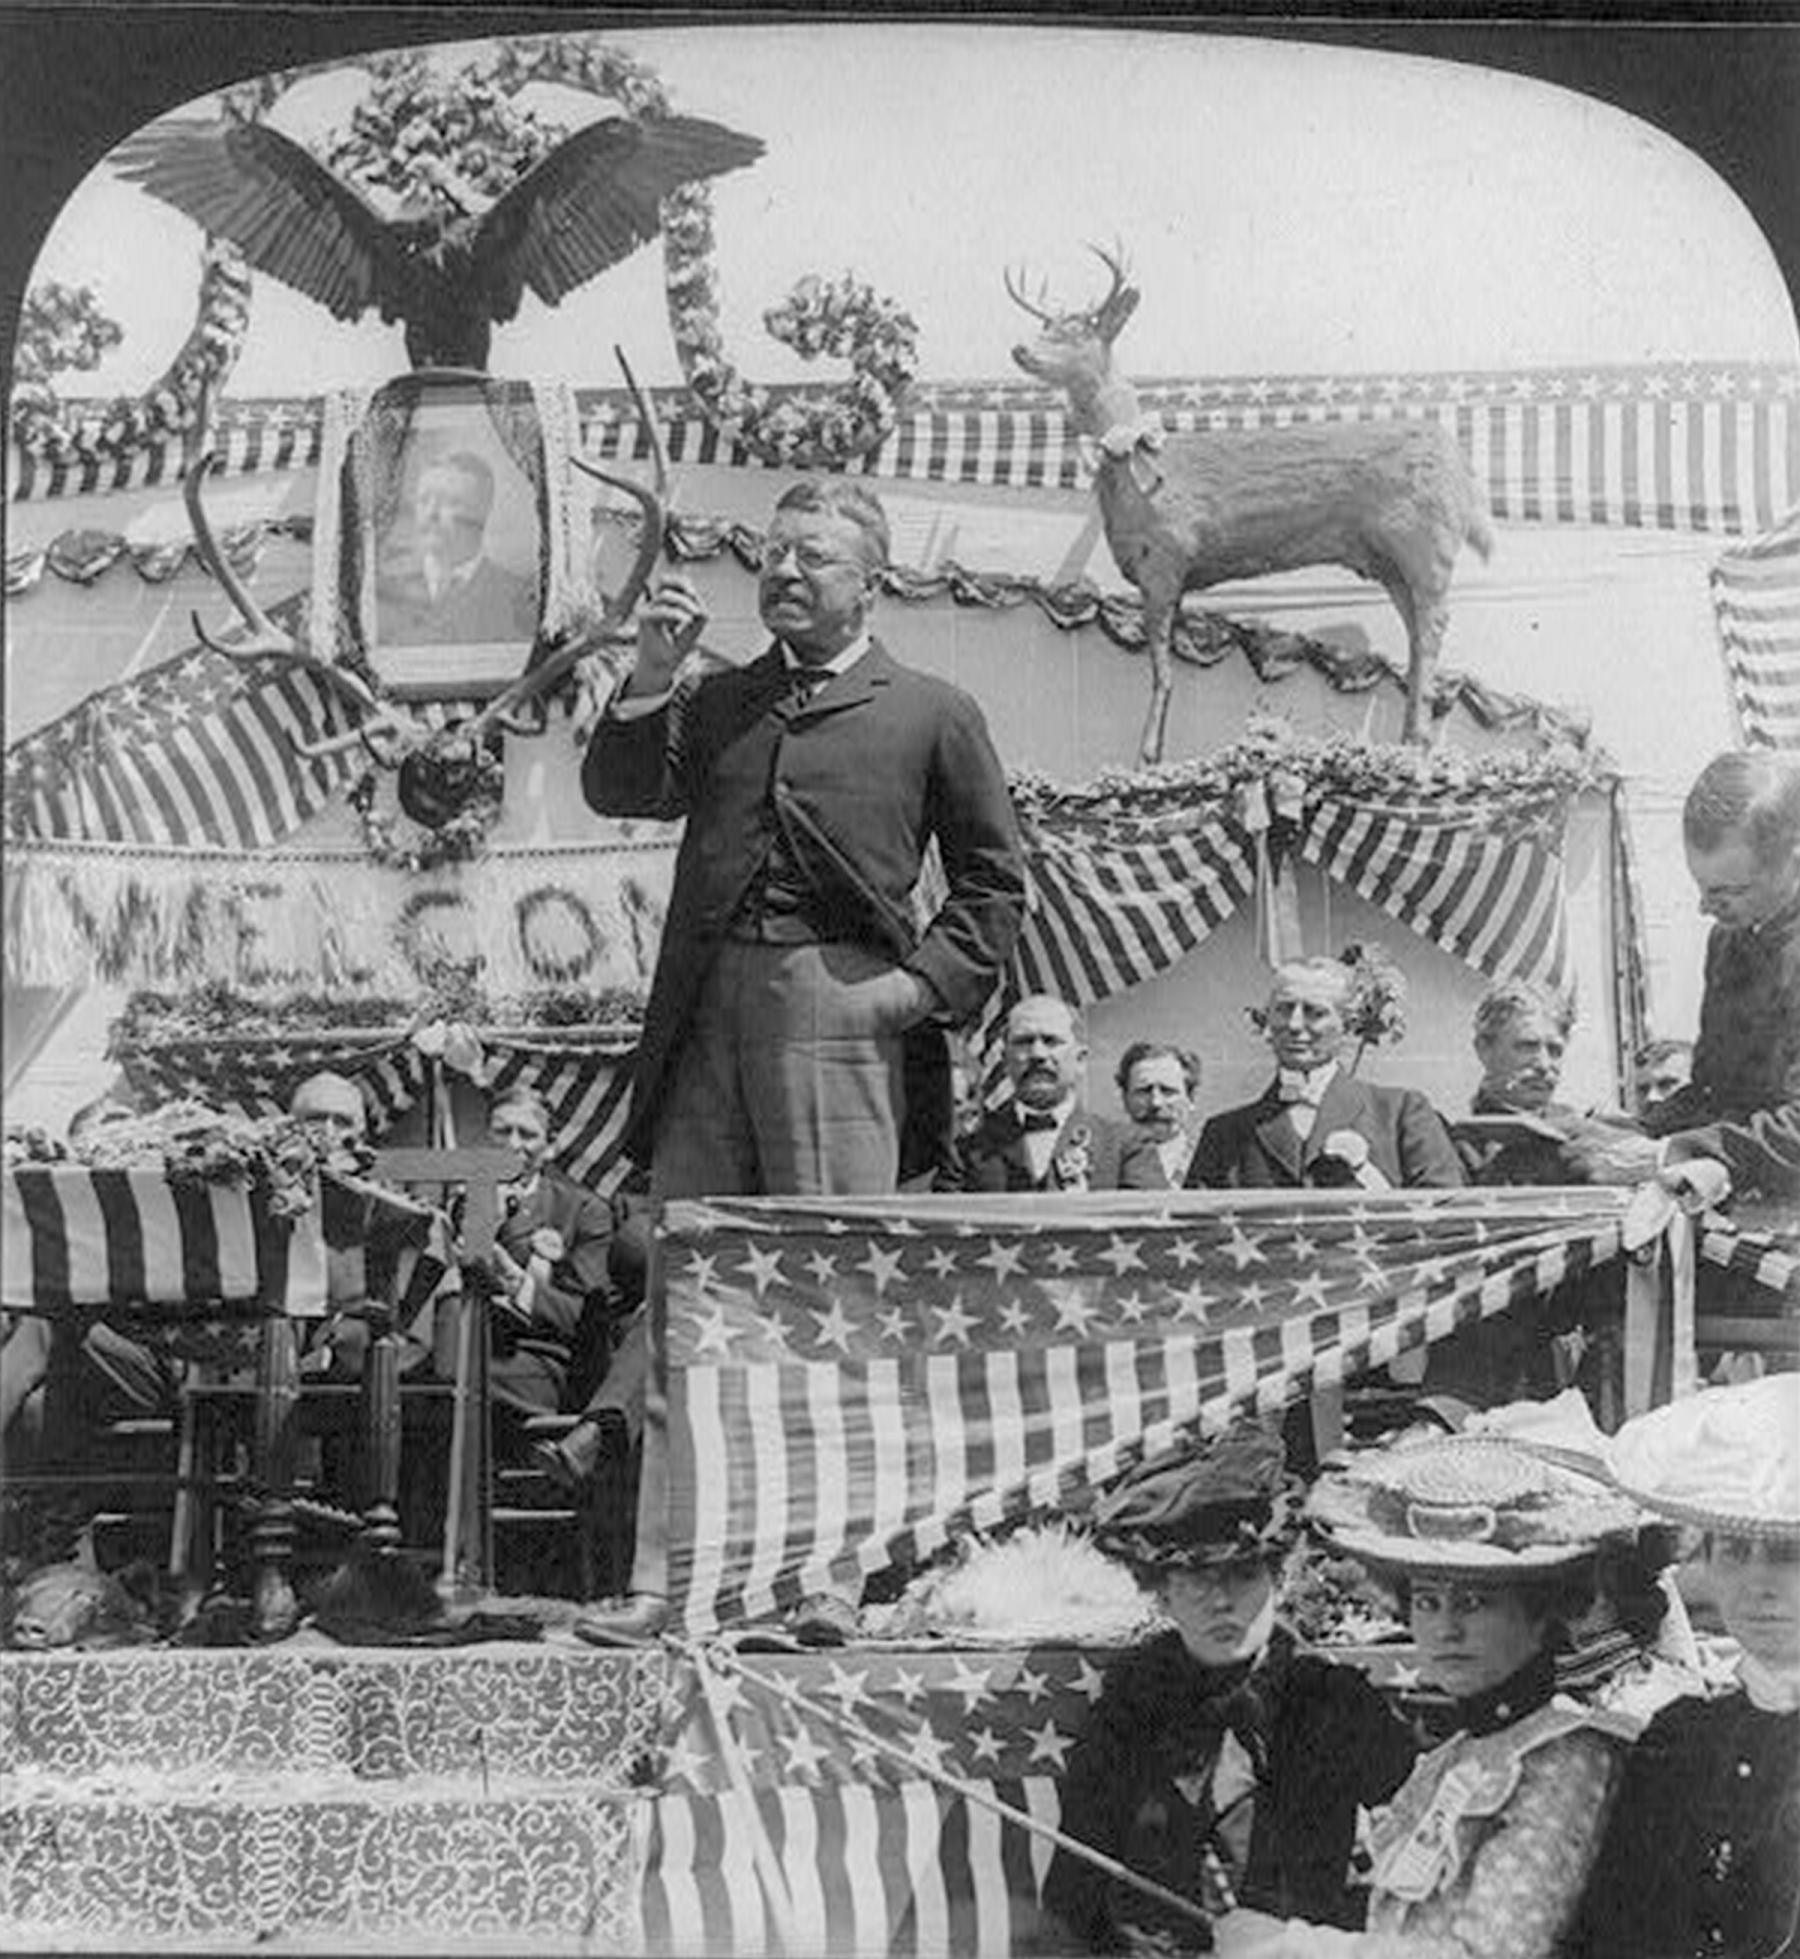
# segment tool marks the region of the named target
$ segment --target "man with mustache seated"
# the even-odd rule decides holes
[[[1121,1158],[1131,1138],[1123,1125],[1085,1110],[1080,1094],[1088,1049],[1082,1017],[1074,1007],[1052,995],[1030,995],[1018,1002],[1007,1018],[1004,1065],[1014,1093],[1006,1105],[986,1112],[971,1134],[960,1140],[947,1186],[975,1192],[1035,1192],[1119,1189]]]

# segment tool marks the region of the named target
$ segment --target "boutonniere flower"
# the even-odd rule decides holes
[[[1344,1181],[1368,1190],[1383,1190],[1393,1188],[1384,1173],[1372,1162],[1369,1143],[1361,1133],[1349,1128],[1329,1133],[1321,1146],[1320,1157],[1340,1167],[1345,1174]]]
[[[562,1233],[553,1227],[539,1227],[531,1233],[530,1246],[532,1257],[553,1265],[565,1256],[566,1244]]]
[[[1053,1155],[1050,1166],[1050,1179],[1056,1189],[1087,1189],[1091,1168],[1092,1132],[1084,1122],[1071,1125]]]

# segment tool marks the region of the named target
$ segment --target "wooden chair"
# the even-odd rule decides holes
[[[262,1322],[255,1384],[202,1379],[184,1390],[178,1466],[183,1496],[172,1529],[171,1566],[177,1577],[204,1575],[210,1564],[219,1501],[234,1479],[218,1463],[228,1410],[252,1408],[250,1557],[255,1569],[255,1622],[259,1637],[280,1637],[298,1621],[292,1580],[298,1517],[306,1506],[345,1517],[336,1507],[296,1497],[298,1443],[312,1416],[343,1433],[353,1423],[360,1459],[354,1531],[359,1553],[381,1561],[402,1553],[399,1499],[403,1446],[402,1408],[410,1400],[449,1405],[447,1498],[437,1582],[441,1592],[463,1595],[484,1590],[492,1580],[491,1446],[486,1375],[487,1335],[483,1294],[478,1286],[458,1287],[454,1330],[436,1344],[451,1378],[402,1383],[396,1302],[377,1289],[357,1307],[369,1333],[358,1383],[302,1381],[298,1323],[273,1311]],[[491,1252],[499,1217],[499,1187],[521,1174],[521,1160],[509,1150],[394,1150],[376,1154],[376,1178],[441,1206],[453,1190],[463,1193],[458,1257],[466,1267]]]

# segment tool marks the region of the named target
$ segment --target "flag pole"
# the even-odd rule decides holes
[[[708,1658],[764,1688],[801,1713],[818,1717],[887,1757],[938,1784],[975,1806],[985,1809],[1064,1850],[1166,1908],[1207,1927],[1214,1923],[1214,1914],[1204,1906],[1142,1875],[1121,1861],[1004,1801],[987,1789],[928,1762],[880,1734],[843,1709],[819,1702],[777,1677],[755,1671],[725,1644],[716,1641],[704,1649],[679,1640],[669,1641],[690,1659],[706,1682]],[[1228,1883],[1223,1896],[1232,1897]]]
[[[733,1732],[713,1664],[718,1648],[682,1647],[698,1675],[732,1787],[742,1809],[750,1835],[753,1862],[784,1953],[794,1956],[801,1952],[794,1903],[757,1802],[741,1744]]]

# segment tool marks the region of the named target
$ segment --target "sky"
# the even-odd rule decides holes
[[[1071,26],[831,25],[713,26],[619,34],[616,44],[658,70],[678,111],[711,117],[764,139],[766,156],[713,189],[727,347],[752,380],[835,379],[830,363],[809,368],[764,334],[760,317],[801,274],[855,271],[915,314],[925,380],[1002,377],[1026,323],[1001,286],[1007,266],[1026,266],[1061,298],[1089,298],[1104,279],[1085,242],[1122,243],[1144,298],[1118,350],[1122,367],[1140,376],[1474,368],[1700,359],[1794,359],[1800,342],[1774,259],[1735,195],[1677,143],[1610,107],[1540,83],[1412,56]],[[123,346],[73,393],[137,390],[163,369],[190,325],[199,264],[196,227],[101,168],[64,208],[33,276],[90,284],[127,333]],[[646,248],[551,311],[532,300],[495,338],[495,370],[610,385],[615,340],[653,385],[680,379],[662,300],[660,252]],[[406,365],[398,328],[346,324],[263,278],[232,395],[307,395],[333,385],[375,381]],[[275,113],[289,133],[312,138],[346,117],[363,80],[353,70],[294,89]],[[593,99],[549,89],[529,97],[541,116],[587,120]],[[442,50],[452,66],[477,48]]]

